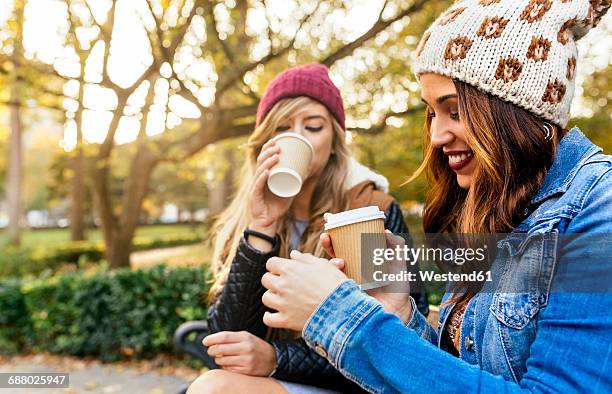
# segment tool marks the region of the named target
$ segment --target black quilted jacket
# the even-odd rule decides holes
[[[261,303],[261,297],[266,290],[261,284],[261,279],[266,271],[265,264],[269,258],[278,255],[278,248],[266,254],[259,252],[242,239],[225,284],[215,303],[208,310],[208,327],[212,333],[222,331],[247,331],[261,338],[265,338],[268,328],[263,323],[263,315],[267,308]],[[277,369],[273,377],[280,380],[302,383],[350,393],[364,392],[359,386],[345,378],[324,358],[308,347],[304,340],[300,338],[296,339],[270,341],[276,350]],[[394,201],[386,211],[385,227],[394,233],[409,234],[399,206]],[[412,294],[420,310],[426,314],[428,310],[425,294]]]

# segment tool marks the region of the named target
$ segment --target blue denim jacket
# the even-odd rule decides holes
[[[574,278],[581,276],[589,265],[589,250],[594,245],[578,242],[565,250],[551,237],[535,237],[539,234],[577,234],[578,241],[587,234],[612,234],[612,157],[598,153],[601,149],[593,144],[575,127],[561,140],[556,158],[537,194],[533,198],[525,219],[508,238],[499,243],[498,253],[493,267],[501,277],[492,290],[480,292],[469,301],[461,326],[461,344],[458,358],[443,350],[439,338],[452,305],[441,307],[438,327],[432,328],[413,305],[413,314],[406,325],[395,315],[385,312],[377,301],[361,292],[353,281],[343,282],[315,311],[303,329],[305,341],[344,374],[368,390],[375,393],[416,392],[577,392],[612,393],[612,292],[608,291],[553,291],[560,286],[558,275]],[[610,256],[596,269],[609,280],[612,272],[612,242],[602,242],[597,245],[599,256]],[[524,235],[513,239],[512,234]]]

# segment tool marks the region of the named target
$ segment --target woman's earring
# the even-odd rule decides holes
[[[553,127],[550,123],[546,122],[543,122],[543,127],[545,131],[546,134],[544,139],[545,141],[549,141],[552,140],[553,132]]]

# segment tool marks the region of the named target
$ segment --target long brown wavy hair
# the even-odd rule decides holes
[[[423,222],[424,233],[490,234],[511,232],[525,217],[529,201],[537,191],[554,159],[559,141],[568,130],[552,125],[552,136],[548,139],[543,120],[528,111],[460,81],[453,81],[457,91],[460,117],[466,131],[466,141],[473,153],[477,164],[470,188],[464,190],[458,185],[455,174],[448,165],[448,159],[440,148],[432,147],[430,133],[431,119],[427,119],[424,131],[424,161],[408,182],[423,172],[427,175],[429,188],[426,198]],[[469,299],[474,294],[465,283],[457,282],[452,292],[456,295],[448,302],[461,302]]]

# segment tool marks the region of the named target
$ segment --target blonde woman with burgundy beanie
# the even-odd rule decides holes
[[[395,233],[408,233],[399,205],[387,194],[388,182],[384,177],[357,163],[351,156],[345,140],[345,114],[340,92],[329,77],[327,68],[319,63],[289,68],[270,82],[258,106],[255,129],[246,145],[246,159],[237,195],[216,222],[211,233],[214,234],[212,267],[215,280],[210,293],[212,302],[208,315],[208,324],[211,334],[204,339],[204,344],[220,369],[207,372],[191,385],[188,393],[211,392],[249,392],[278,393],[326,392],[330,389],[354,392],[362,391],[359,387],[342,376],[326,359],[310,349],[297,333],[284,330],[270,330],[263,323],[264,307],[261,298],[265,290],[261,283],[268,259],[275,256],[287,257],[294,248],[324,258],[325,252],[320,243],[324,222],[324,213],[375,205],[386,213],[385,227]],[[306,137],[314,149],[314,157],[300,191],[294,198],[282,198],[273,194],[266,185],[270,170],[277,162],[280,150],[272,137],[291,131]],[[423,312],[428,312],[424,295],[417,295],[421,300]],[[320,388],[302,386],[300,382]]]

